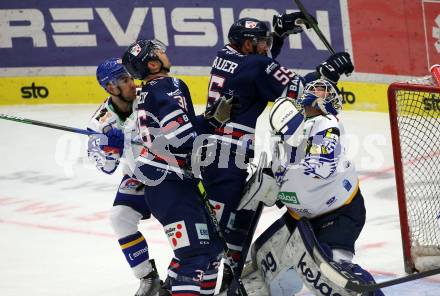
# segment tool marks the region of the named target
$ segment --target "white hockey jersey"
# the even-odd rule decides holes
[[[132,176],[135,164],[135,160],[140,154],[142,146],[132,145],[131,141],[139,141],[136,121],[137,119],[137,98],[133,103],[133,113],[124,121],[119,117],[111,103],[111,99],[109,98],[104,101],[90,119],[87,129],[99,133],[103,133],[103,130],[111,127],[123,130],[125,135],[123,158],[121,159],[119,152],[112,149],[107,149],[104,151],[95,149],[89,144],[88,154],[89,158],[95,162],[98,169],[108,174],[112,174],[117,168],[121,160],[123,162],[122,173]]]
[[[275,167],[273,169],[280,187],[277,198],[284,203],[293,217],[297,219],[303,216],[308,218],[312,218],[329,212],[351,202],[358,189],[358,177],[354,165],[346,156],[345,145],[345,132],[343,126],[335,116],[330,115],[324,116],[320,115],[305,120],[301,137],[301,143],[292,155],[296,155],[295,160],[290,160],[287,165]]]

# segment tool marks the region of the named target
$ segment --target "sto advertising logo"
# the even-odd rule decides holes
[[[29,86],[25,86],[21,87],[21,90],[22,98],[27,99],[36,98],[34,99],[40,98],[44,98],[48,97],[49,93],[49,89],[43,86],[39,86],[35,85],[35,82],[31,82],[33,83]]]
[[[428,65],[431,65],[440,62],[440,2],[431,2],[423,1],[423,8],[425,28],[426,43],[426,47],[428,59]]]

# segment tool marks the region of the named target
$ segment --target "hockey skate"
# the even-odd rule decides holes
[[[220,292],[227,291],[233,279],[233,273],[231,267],[227,264],[223,264],[223,273],[221,285],[220,290]]]
[[[159,294],[159,290],[161,287],[162,283],[157,272],[156,266],[155,265],[154,260],[150,260],[151,265],[153,270],[146,276],[140,279],[140,285],[136,293],[135,292],[135,296],[158,296]]]

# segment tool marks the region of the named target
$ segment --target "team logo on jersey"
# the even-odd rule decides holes
[[[343,187],[349,192],[352,188],[352,184],[346,179],[344,179],[343,182]]]
[[[335,203],[336,199],[337,200],[335,196],[331,197],[328,201],[327,199],[326,204],[328,206],[330,206]]]
[[[173,250],[174,250],[185,247],[190,246],[189,238],[187,230],[184,221],[180,221],[164,226],[164,229]]]
[[[118,192],[123,194],[138,195],[142,195],[144,194],[144,190],[141,190],[142,184],[138,180],[131,178],[129,178],[121,182]]]
[[[279,192],[278,195],[278,199],[284,203],[289,204],[295,204],[299,205],[300,203],[296,193],[294,192]]]
[[[198,238],[201,240],[209,240],[209,233],[208,229],[207,224],[201,223],[196,223],[195,225],[197,232]]]
[[[137,44],[135,45],[131,48],[129,52],[134,56],[138,56],[142,49],[139,44]]]
[[[246,21],[245,23],[245,27],[248,28],[253,29],[251,28],[256,28],[257,24],[257,22],[251,21]]]
[[[183,94],[182,93],[179,88],[178,90],[177,88],[177,90],[170,92],[167,93],[167,95],[171,97],[179,95]]]

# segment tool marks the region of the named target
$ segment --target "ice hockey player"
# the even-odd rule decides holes
[[[124,157],[131,153],[139,153],[140,149],[124,149],[124,128],[129,130],[135,127],[136,114],[133,110],[136,98],[136,86],[132,77],[124,68],[119,58],[109,58],[98,66],[96,73],[98,82],[110,95],[92,116],[88,125],[88,129],[99,133],[90,137],[88,153],[89,157],[95,161],[98,168],[106,174],[112,174],[118,167],[121,157],[124,156],[122,181],[119,186],[110,215],[111,225],[126,259],[134,274],[140,281],[140,286],[135,295],[140,296],[154,295],[159,290],[160,282],[153,260],[149,259],[148,246],[145,238],[139,230],[138,225],[141,219],[146,219],[150,217],[150,212],[144,198],[144,191],[142,183],[135,179],[128,163],[133,157]],[[101,137],[103,132],[107,137]]]
[[[240,212],[236,212],[244,187],[247,176],[246,165],[253,156],[253,140],[257,119],[269,102],[281,96],[286,96],[296,99],[302,92],[304,83],[324,76],[336,83],[342,73],[351,73],[354,69],[348,53],[344,52],[334,54],[324,62],[317,66],[316,71],[303,77],[282,66],[275,60],[268,55],[272,44],[272,36],[268,27],[264,22],[251,18],[244,18],[235,22],[231,27],[228,34],[229,44],[225,45],[217,54],[212,65],[207,106],[208,108],[218,100],[227,97],[232,97],[235,105],[230,116],[230,121],[223,125],[211,126],[206,123],[203,133],[207,134],[211,133],[220,144],[214,159],[206,160],[206,166],[203,171],[203,178],[208,195],[221,212],[220,224],[224,230],[233,261],[238,263],[241,259],[242,245],[247,236],[253,212],[244,210]],[[274,22],[275,31],[277,38],[272,51],[274,57],[279,53],[282,43],[280,35],[284,37],[293,32],[300,32],[299,26],[295,25],[298,21],[305,23],[302,13],[297,13],[288,16],[276,16]],[[231,269],[225,266],[223,277],[223,290],[232,278]]]
[[[145,184],[145,198],[152,214],[163,226],[174,253],[168,272],[168,278],[172,295],[213,295],[217,276],[217,267],[209,263],[217,263],[219,250],[213,250],[210,240],[211,235],[205,211],[202,205],[197,185],[199,180],[191,176],[189,161],[197,133],[194,127],[195,115],[188,87],[182,80],[168,76],[171,64],[165,52],[165,45],[157,40],[139,40],[129,46],[123,56],[123,64],[131,75],[145,83],[140,94],[138,109],[138,121],[139,133],[146,148],[142,151],[137,163],[136,177]]]
[[[329,266],[335,266],[352,280],[363,284],[374,283],[374,279],[368,272],[352,262],[355,251],[355,243],[365,223],[365,212],[364,200],[360,190],[358,176],[352,162],[347,159],[344,127],[337,116],[342,107],[342,100],[333,86],[328,80],[320,79],[306,84],[302,97],[298,101],[303,108],[305,117],[303,125],[297,123],[284,125],[291,131],[287,138],[276,143],[273,155],[272,168],[279,190],[276,198],[288,208],[286,214],[272,225],[258,238],[253,246],[253,259],[263,273],[266,284],[278,277],[283,270],[294,268],[307,287],[317,295],[355,295],[357,294],[338,285],[333,274],[320,269],[325,265],[316,262],[317,258],[326,263],[333,262]],[[294,118],[303,117],[297,104],[291,104],[291,108],[281,108],[271,111],[271,116],[275,118],[290,118],[290,124]],[[378,290],[368,295],[384,295]],[[275,132],[280,133],[280,125],[275,125]],[[297,137],[296,145],[289,137]],[[272,203],[266,200],[266,205]]]

